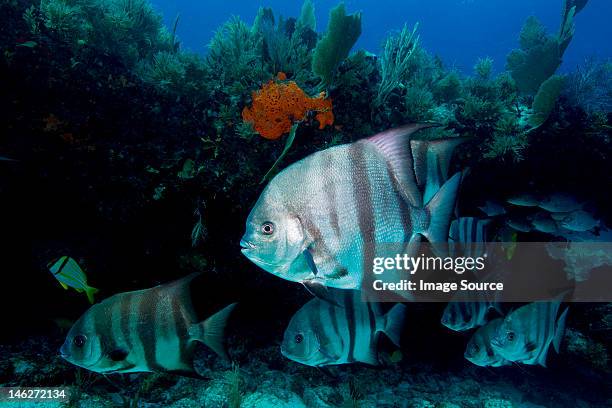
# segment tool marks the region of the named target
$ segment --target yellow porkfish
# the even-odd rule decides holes
[[[87,284],[87,278],[83,270],[74,259],[68,256],[63,256],[47,265],[50,271],[55,277],[64,289],[71,287],[80,293],[84,291],[91,305],[94,303],[94,294],[98,292],[98,289],[92,287]]]

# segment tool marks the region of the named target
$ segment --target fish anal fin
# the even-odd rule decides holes
[[[555,333],[553,340],[553,346],[556,352],[559,353],[561,344],[563,337],[565,329],[565,325],[568,311],[569,307],[563,311],[556,324]]]
[[[395,346],[400,347],[401,333],[404,325],[406,310],[406,305],[399,303],[395,305],[384,315],[383,326],[381,330],[391,341]]]
[[[547,359],[548,350],[544,350],[538,357],[536,363],[542,366],[543,367],[547,367],[546,361]]]
[[[226,351],[223,343],[226,324],[229,317],[236,305],[236,303],[232,303],[210,317],[203,322],[191,325],[189,329],[189,334],[192,340],[202,342],[211,349],[218,355],[223,358],[229,361],[229,357]]]
[[[70,289],[69,288],[65,283],[61,282],[59,282],[62,287],[66,290]]]

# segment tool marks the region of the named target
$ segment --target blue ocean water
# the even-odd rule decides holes
[[[428,51],[441,57],[448,66],[452,66],[465,73],[469,73],[478,58],[488,56],[494,59],[496,71],[503,70],[506,56],[510,50],[517,47],[520,30],[526,18],[534,14],[554,34],[559,28],[562,0],[383,0],[347,0],[345,4],[349,13],[359,11],[363,12],[363,32],[355,47],[378,53],[384,40],[390,31],[401,29],[404,23],[411,25],[418,22],[422,43]],[[205,54],[207,45],[215,30],[232,15],[239,16],[248,23],[252,22],[260,6],[272,8],[277,15],[298,17],[302,2],[298,0],[286,1],[276,0],[258,1],[238,0],[230,1],[216,0],[203,2],[191,0],[156,0],[152,2],[163,15],[167,25],[171,27],[176,16],[180,14],[178,33],[184,47]],[[612,26],[609,21],[612,14],[612,2],[608,0],[594,0],[576,17],[576,34],[564,59],[562,71],[570,71],[589,57],[603,57],[612,55]],[[319,0],[315,2],[318,32],[325,32],[329,10],[337,4],[337,0]]]

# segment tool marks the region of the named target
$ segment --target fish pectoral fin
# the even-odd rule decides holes
[[[533,342],[529,342],[525,344],[525,351],[529,353],[533,352],[537,347],[536,343]]]
[[[309,248],[308,248],[303,251],[303,255],[309,268],[314,275],[316,276],[318,272],[318,270],[311,252]]]
[[[308,292],[315,297],[339,307],[342,307],[338,302],[333,296],[329,289],[322,282],[314,280],[306,280],[301,282]]]
[[[214,351],[217,355],[229,361],[229,357],[224,346],[224,334],[227,321],[236,304],[237,303],[232,303],[202,322],[194,324],[189,327],[189,333],[191,340],[200,341]]]
[[[69,288],[65,283],[61,282],[59,282],[62,287],[66,290],[70,289]]]

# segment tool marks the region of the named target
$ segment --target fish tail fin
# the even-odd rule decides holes
[[[561,344],[563,337],[565,329],[565,325],[568,311],[569,307],[564,310],[564,311],[559,318],[556,324],[555,332],[555,336],[553,340],[553,345],[556,352],[559,353]]]
[[[189,334],[192,340],[200,341],[214,351],[218,355],[227,360],[230,360],[224,346],[224,334],[227,321],[236,304],[237,303],[232,303],[202,322],[191,325],[189,329]]]
[[[94,295],[99,292],[99,289],[92,287],[88,286],[84,290],[90,304],[93,304],[94,302]]]
[[[461,179],[461,173],[457,173],[447,181],[446,181],[438,191],[424,207],[429,219],[429,224],[424,231],[418,231],[431,243],[447,243],[450,226],[451,218],[454,210],[457,192]]]
[[[394,306],[389,311],[384,317],[384,326],[382,330],[389,339],[398,347],[400,347],[400,340],[401,332],[403,328],[404,324],[406,311],[406,305],[399,303]]]

